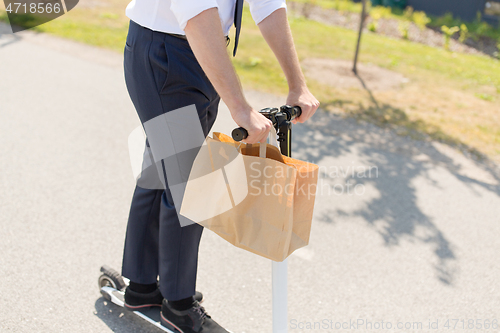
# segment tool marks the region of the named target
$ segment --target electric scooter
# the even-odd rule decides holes
[[[287,259],[282,262],[272,262],[272,289],[273,333],[286,333],[288,325],[287,320]],[[267,118],[272,121],[273,125],[276,130],[281,153],[286,156],[291,157],[291,121],[301,115],[301,108],[297,106],[294,107],[285,105],[278,108],[266,108],[258,111]],[[107,266],[102,266],[101,269],[102,274],[98,280],[100,291],[103,297],[110,302],[121,307],[125,307],[124,302],[124,293],[129,281],[123,277],[115,270]],[[150,307],[132,311],[135,314],[163,331],[170,333],[179,333],[170,330],[161,324],[160,318],[161,314],[161,307]],[[235,141],[241,141],[248,137],[248,133],[243,127],[232,130],[232,136]]]

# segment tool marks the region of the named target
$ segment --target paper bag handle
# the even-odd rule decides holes
[[[273,127],[272,126],[268,136],[269,142],[269,144],[279,148],[278,142],[277,139],[277,133],[275,128]],[[267,143],[260,143],[259,156],[259,157],[266,158]]]

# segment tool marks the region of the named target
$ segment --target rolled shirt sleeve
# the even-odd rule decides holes
[[[286,0],[246,0],[249,4],[252,17],[256,24],[258,24],[267,17],[271,14],[278,9],[282,8],[286,8]]]
[[[216,0],[202,0],[204,1],[196,0],[172,0],[170,8],[177,20],[181,29],[184,30],[189,20],[204,11],[211,8],[218,8],[218,4]]]

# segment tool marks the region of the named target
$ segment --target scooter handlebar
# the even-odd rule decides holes
[[[300,117],[301,113],[302,112],[300,107],[298,106],[291,106],[285,105],[280,108],[280,112],[282,112],[286,114],[288,122],[296,118]],[[246,129],[242,127],[241,127],[234,129],[232,132],[232,139],[239,142],[247,138],[248,137],[248,133]],[[276,126],[275,122],[272,126]],[[263,109],[262,111],[265,110],[269,110],[267,109]]]

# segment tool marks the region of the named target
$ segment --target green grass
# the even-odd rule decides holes
[[[42,25],[34,27],[30,30],[52,34],[84,43],[96,46],[108,48],[117,51],[123,51],[124,44],[128,28],[128,21],[121,19],[117,14],[107,13],[96,15],[91,18],[87,17],[86,12],[79,12],[75,9],[67,14],[59,18]],[[36,18],[30,15],[23,15],[18,17],[13,23],[20,26],[32,25]],[[1,10],[0,15],[0,21],[8,22],[7,12]]]
[[[456,87],[469,87],[477,85],[493,85],[500,93],[500,61],[483,56],[451,53],[445,50],[424,45],[373,34],[364,34],[361,49],[361,62],[366,62],[397,71],[409,76],[414,76],[420,72],[424,72],[429,75],[442,77],[455,81]],[[292,18],[290,22],[300,58],[306,58],[310,57],[352,59],[357,36],[356,32],[342,28],[326,25],[301,18]],[[261,81],[263,76],[267,76],[266,85],[270,83],[280,85],[284,90],[286,86],[280,69],[273,58],[272,54],[259,35],[251,20],[250,16],[246,13],[242,36],[241,50],[234,63],[243,75],[252,82]],[[252,67],[248,66],[250,57],[258,57],[262,58],[262,63]]]
[[[459,18],[455,17],[450,13],[448,13],[442,16],[429,16],[429,23],[426,25],[430,27],[435,27],[439,29],[444,25],[451,27],[455,26],[460,27],[461,24],[465,24],[468,28],[469,36],[475,39],[482,36],[494,39],[500,44],[500,27],[493,27],[485,22],[482,22],[479,14],[475,21],[469,22],[464,21]],[[302,3],[306,3],[328,9],[332,9],[357,13],[361,13],[361,3],[355,3],[351,0],[293,0],[293,2]],[[371,2],[368,1],[367,11],[374,13],[376,17],[391,18],[401,20],[413,20],[417,23],[419,22],[415,19],[425,15],[423,12],[415,12],[418,14],[413,17],[408,17],[408,13],[401,9],[397,8],[391,8],[379,6],[371,8]]]
[[[360,13],[362,8],[361,3],[354,3],[353,1],[345,0],[293,0],[293,2],[303,3],[307,3],[313,5],[319,6],[323,8],[329,9],[333,9],[341,11],[346,11]]]
[[[372,63],[410,75],[415,71],[428,71],[456,81],[457,86],[466,87],[476,85],[493,85],[500,93],[500,62],[486,57],[452,53],[444,50],[410,42],[389,38],[374,34],[364,34],[360,61]],[[112,13],[101,13],[89,19],[84,13],[69,12],[65,16],[34,28],[34,31],[45,32],[93,45],[107,48],[122,52],[129,21]],[[337,27],[329,26],[302,18],[291,18],[290,21],[300,58],[317,57],[352,59],[353,49],[357,36],[356,32]],[[281,70],[252,20],[248,10],[245,10],[243,24],[242,42],[239,47],[238,55],[234,60],[235,65],[244,77],[255,83],[264,81],[266,86],[280,86],[282,92],[286,85]],[[6,12],[0,12],[0,20],[7,21]],[[257,64],[252,64],[252,58],[258,58],[262,61]],[[15,23],[23,24],[22,20]]]

